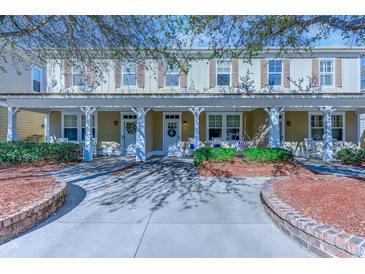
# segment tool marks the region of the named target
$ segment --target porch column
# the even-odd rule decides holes
[[[194,150],[198,149],[199,147],[200,133],[199,122],[199,118],[202,111],[204,111],[204,108],[198,107],[193,107],[188,109],[193,113],[194,117]]]
[[[94,107],[85,107],[80,109],[85,113],[85,139],[84,143],[83,160],[87,162],[89,162],[93,161],[93,145],[92,126],[92,114],[95,112],[96,108]]]
[[[150,110],[150,108],[142,107],[136,107],[131,110],[135,113],[137,117],[136,121],[137,125],[136,138],[136,161],[145,161],[146,159],[146,154],[145,133],[145,117],[146,113]]]
[[[269,122],[269,147],[274,148],[281,148],[282,144],[280,136],[280,115],[283,110],[283,108],[279,107],[272,107],[268,108],[265,108],[265,110],[268,114]]]
[[[333,107],[327,106],[325,107],[320,108],[320,109],[323,114],[324,118],[324,125],[323,146],[323,161],[327,162],[332,161],[333,157],[333,145],[332,124],[332,115],[335,110]]]
[[[16,114],[19,110],[19,108],[17,107],[8,107],[8,115],[7,120],[8,118],[7,129],[7,141],[16,141],[17,138],[16,133]]]
[[[44,119],[44,141],[48,143],[50,142],[50,115],[51,114],[47,113]]]

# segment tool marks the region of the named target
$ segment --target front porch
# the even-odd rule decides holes
[[[65,95],[48,95],[36,100],[27,96],[6,99],[8,110],[8,140],[15,140],[16,123],[14,118],[19,109],[27,109],[46,114],[45,127],[46,141],[59,141],[80,142],[84,144],[84,161],[92,161],[96,155],[135,155],[137,161],[144,161],[151,156],[164,155],[182,156],[191,154],[193,150],[203,145],[232,146],[283,147],[291,149],[301,157],[305,152],[304,139],[310,139],[314,142],[322,144],[323,152],[321,156],[325,161],[332,161],[334,142],[362,145],[362,136],[365,126],[364,108],[357,96],[347,96],[341,102],[340,95],[333,96],[325,95],[309,96],[265,95],[258,96],[227,95],[216,98],[210,95],[183,96],[123,95],[73,95],[69,97]]]

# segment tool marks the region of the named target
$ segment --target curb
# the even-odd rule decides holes
[[[63,205],[67,198],[67,190],[66,188],[67,184],[63,182],[57,182],[52,192],[48,194],[42,199],[22,209],[18,212],[0,219],[0,245],[5,243],[16,237],[21,234],[35,227],[36,225],[45,220],[52,215]]]
[[[321,257],[338,257],[343,258],[350,257],[365,258],[365,238],[359,237],[348,233],[336,227],[321,223],[304,215],[289,205],[283,202],[273,193],[272,181],[264,184],[260,194],[266,212],[277,226],[285,233],[295,240],[302,246]]]

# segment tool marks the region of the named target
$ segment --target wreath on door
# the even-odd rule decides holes
[[[171,137],[175,137],[176,135],[176,130],[174,128],[170,128],[169,130],[168,128],[168,136]]]
[[[128,134],[135,134],[136,132],[136,123],[132,122],[126,124],[126,129]]]

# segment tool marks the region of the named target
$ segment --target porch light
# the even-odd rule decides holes
[[[118,121],[116,121],[118,120],[114,121],[114,126],[118,126]]]

